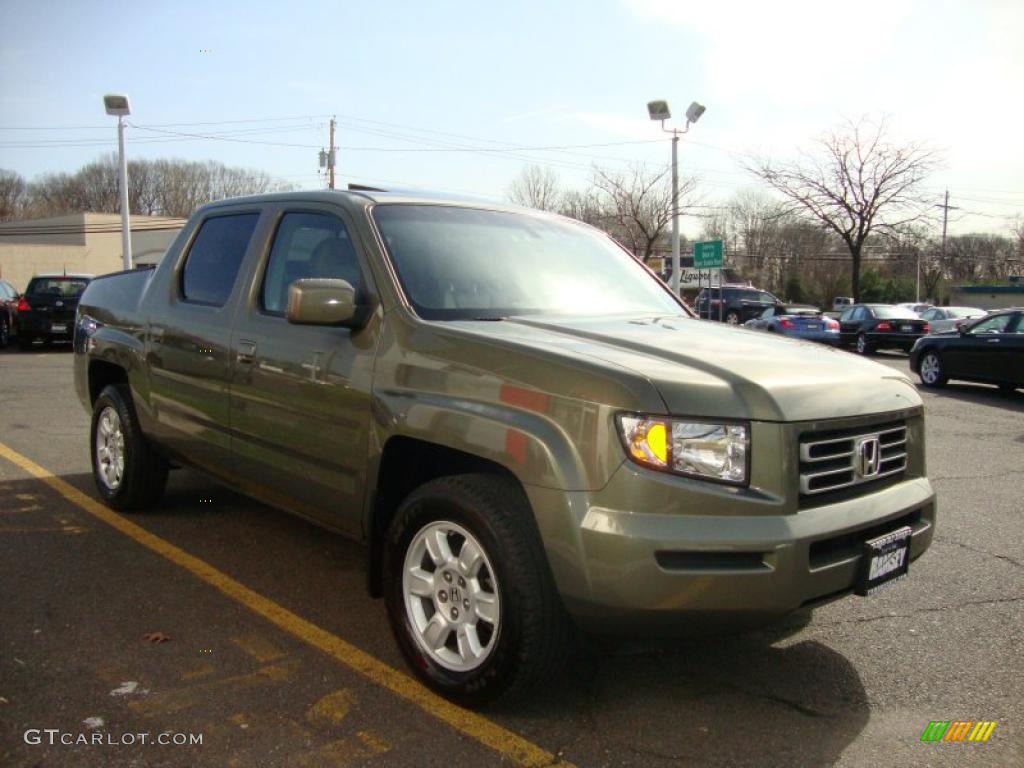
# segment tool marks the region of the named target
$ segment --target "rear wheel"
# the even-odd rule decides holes
[[[101,496],[108,506],[121,510],[143,509],[155,505],[163,494],[167,482],[168,464],[150,445],[140,430],[129,390],[126,384],[116,384],[105,387],[94,404],[91,428],[92,460],[94,482]]]
[[[8,319],[5,317],[0,317],[0,349],[3,349],[7,347],[10,341],[10,329]]]
[[[947,383],[948,379],[944,372],[941,359],[938,353],[934,351],[926,351],[921,358],[919,372],[919,376],[923,384],[928,387],[942,387]]]
[[[32,349],[33,341],[32,337],[21,335],[23,334],[19,333],[18,338],[18,346],[21,351],[29,351]]]
[[[729,311],[726,315],[725,319],[728,324],[734,325],[738,325],[740,322],[740,317],[738,313],[734,311]]]
[[[564,658],[569,624],[556,589],[523,491],[510,479],[489,475],[460,475],[432,480],[413,492],[402,504],[390,528],[384,555],[385,598],[392,630],[409,667],[434,691],[465,706],[478,706],[496,698],[526,691],[534,684],[550,678]]]
[[[874,350],[873,346],[869,343],[865,334],[863,333],[858,333],[856,340],[856,351],[862,355],[870,355]]]

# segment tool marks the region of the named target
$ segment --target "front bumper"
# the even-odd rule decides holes
[[[717,514],[723,499],[708,499],[716,514],[700,514],[700,510],[666,510],[666,485],[679,481],[625,463],[605,489],[595,494],[574,494],[568,505],[583,513],[577,530],[580,559],[566,563],[567,550],[547,550],[565,605],[577,623],[591,632],[636,635],[678,635],[749,628],[765,624],[802,607],[828,601],[853,591],[864,541],[908,524],[912,527],[911,560],[920,556],[932,542],[936,513],[934,492],[926,477],[915,477],[852,499],[783,514],[781,505],[772,511],[770,499],[759,504],[748,499],[738,506],[742,514]],[[648,512],[628,503],[629,499],[644,499],[655,504]],[[715,488],[716,495],[728,495],[731,489]],[[650,482],[663,487],[651,490]]]

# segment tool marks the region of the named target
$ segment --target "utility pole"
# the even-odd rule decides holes
[[[949,192],[947,188],[944,197],[944,203],[935,206],[943,209],[943,219],[941,249],[941,256],[943,267],[945,264],[946,252],[947,232],[948,214],[949,210],[955,210],[959,207],[949,205]],[[920,259],[918,259],[918,295],[920,291]]]
[[[335,141],[335,131],[336,121],[333,116],[330,122],[329,147],[328,154],[329,184],[330,189],[335,189],[335,160],[336,156]]]

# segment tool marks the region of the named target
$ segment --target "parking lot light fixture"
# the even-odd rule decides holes
[[[118,117],[118,138],[120,177],[120,198],[123,262],[123,268],[129,271],[132,267],[131,238],[130,234],[128,196],[128,181],[124,131],[125,127],[124,118],[130,114],[130,104],[127,95],[121,94],[105,94],[104,99],[105,110],[108,115],[114,115]]]
[[[662,130],[672,134],[672,201],[671,205],[672,227],[671,243],[672,251],[672,270],[671,289],[678,296],[680,292],[680,252],[678,186],[678,143],[680,135],[688,132],[691,123],[696,123],[705,111],[705,107],[694,100],[686,110],[686,123],[684,128],[665,128],[664,122],[672,117],[667,100],[654,100],[647,104],[650,119],[661,123]]]

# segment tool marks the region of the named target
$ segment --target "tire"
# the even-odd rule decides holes
[[[919,366],[919,378],[924,386],[936,388],[945,386],[948,381],[948,377],[944,373],[941,358],[937,352],[933,350],[927,350],[921,355]]]
[[[874,352],[873,346],[869,343],[865,334],[863,333],[859,333],[856,338],[856,351],[860,354],[865,356],[870,355]]]
[[[18,339],[18,346],[20,351],[24,352],[31,351],[33,345],[33,341],[32,337],[24,336],[19,332]]]
[[[726,314],[725,319],[726,323],[733,325],[740,325],[740,317],[738,313],[734,311],[731,311]]]
[[[153,507],[162,496],[167,483],[168,465],[165,459],[155,452],[141,432],[127,384],[113,384],[104,388],[94,404],[90,433],[90,443],[94,483],[104,502],[113,509],[128,511]]]
[[[408,665],[425,684],[439,694],[463,706],[477,707],[501,697],[513,698],[554,675],[563,662],[568,644],[569,622],[554,584],[527,499],[516,482],[497,475],[472,474],[439,478],[421,486],[403,501],[390,527],[384,550],[384,592],[391,628]],[[471,544],[480,552],[467,569],[463,564],[464,555]]]
[[[8,320],[6,317],[0,317],[0,349],[6,349],[10,342],[10,328]]]

